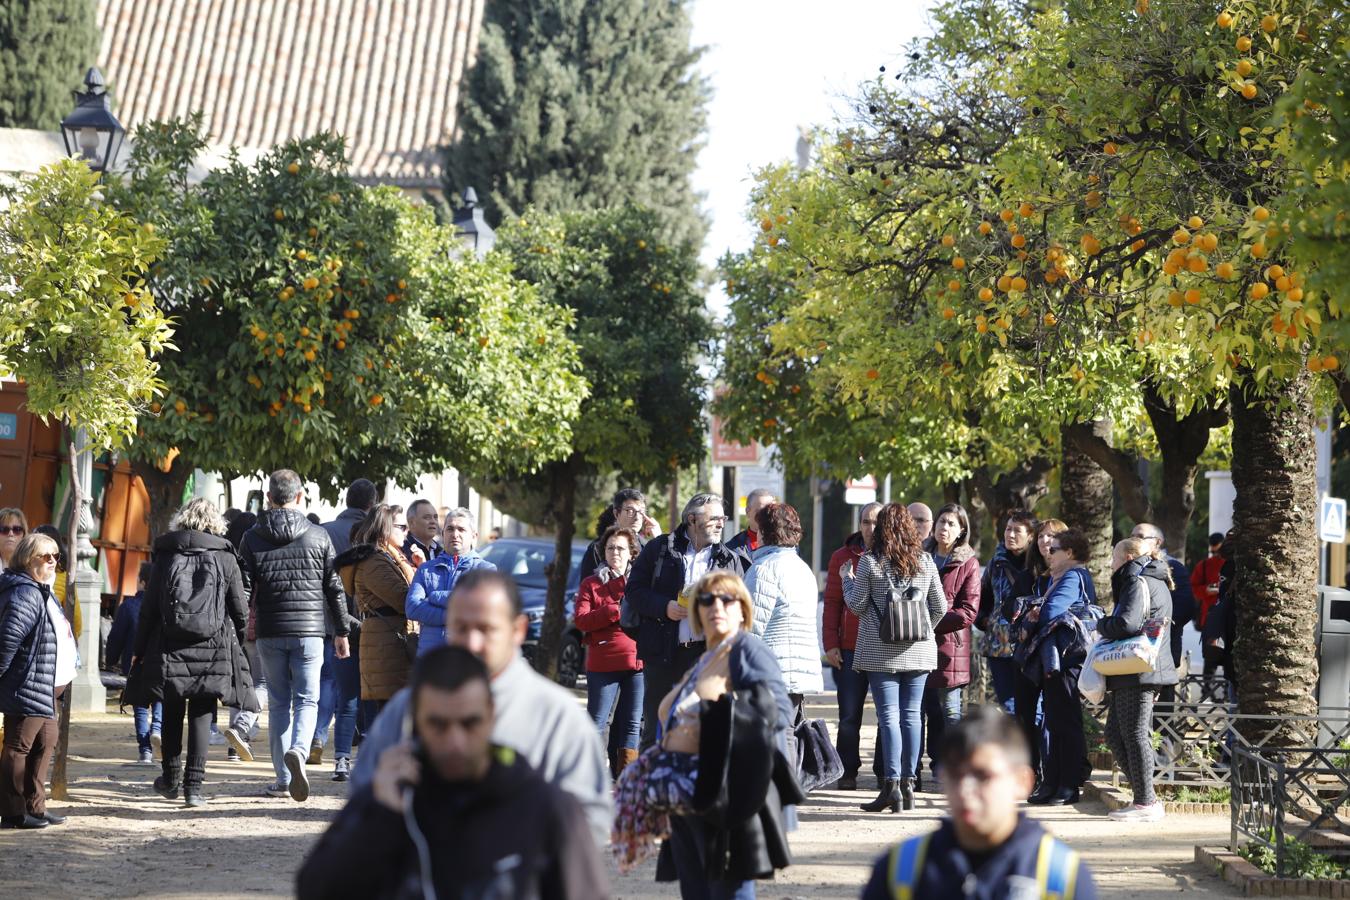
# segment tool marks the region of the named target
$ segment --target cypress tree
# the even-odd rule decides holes
[[[487,5],[476,60],[461,96],[457,140],[449,147],[446,171],[448,194],[473,185],[494,224],[521,214],[528,207],[559,213],[633,203],[657,210],[669,227],[672,239],[701,241],[705,228],[690,181],[706,120],[707,82],[694,68],[703,51],[690,45],[689,0],[495,0]]]
[[[34,128],[55,131],[62,119],[73,107],[70,90],[80,87],[85,70],[95,64],[99,44],[99,31],[95,15],[94,0],[5,0],[0,5],[0,127]]]

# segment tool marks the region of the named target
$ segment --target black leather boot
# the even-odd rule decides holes
[[[880,792],[877,798],[872,802],[860,805],[860,809],[867,812],[879,812],[888,808],[891,813],[899,812],[901,802],[900,783],[897,779],[884,779],[882,783]]]
[[[171,758],[163,758],[162,763],[162,775],[156,778],[153,785],[156,792],[167,799],[177,799],[182,778],[181,757],[176,756]]]
[[[915,784],[914,779],[904,779],[899,782],[899,791],[903,810],[910,810],[914,809],[914,796]]]
[[[191,808],[205,806],[205,800],[202,791],[206,765],[206,757],[188,757],[183,787],[185,806]]]

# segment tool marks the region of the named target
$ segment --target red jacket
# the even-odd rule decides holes
[[[577,626],[583,633],[587,649],[586,670],[593,672],[615,672],[640,670],[644,667],[637,657],[636,643],[621,630],[618,624],[620,613],[620,603],[625,591],[626,577],[613,577],[602,583],[600,574],[587,577],[581,582],[575,603],[574,618]]]
[[[935,627],[938,655],[938,669],[929,675],[928,683],[948,688],[966,685],[971,681],[971,628],[979,608],[981,592],[979,561],[967,544],[955,549],[941,570],[941,581],[948,605],[948,611]],[[930,552],[934,549],[931,542],[927,546]]]
[[[1217,593],[1212,594],[1207,591],[1207,587],[1212,586],[1217,590],[1219,583],[1219,575],[1225,561],[1221,555],[1210,555],[1192,570],[1191,577],[1192,592],[1197,607],[1196,624],[1197,629],[1203,629],[1208,613],[1217,601]]]
[[[827,652],[833,649],[853,650],[856,646],[859,622],[857,618],[844,602],[844,590],[840,570],[846,564],[850,563],[856,566],[858,560],[865,550],[860,531],[847,538],[844,546],[835,551],[831,556],[827,567],[822,627],[824,648]]]

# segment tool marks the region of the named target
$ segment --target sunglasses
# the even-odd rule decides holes
[[[409,526],[406,524],[401,523],[397,523],[392,526],[394,529],[406,532]]]
[[[10,525],[8,526],[0,526],[0,535],[16,535],[20,536],[24,535],[26,530],[23,526],[17,525]]]
[[[696,598],[699,605],[703,607],[712,607],[716,601],[720,601],[725,607],[737,602],[737,598],[731,595],[720,593],[699,593]]]
[[[59,561],[59,555],[55,553],[36,554],[34,558],[44,563],[55,564]]]

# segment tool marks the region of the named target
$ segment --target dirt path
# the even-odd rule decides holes
[[[69,823],[40,832],[0,831],[0,883],[9,897],[84,898],[223,896],[290,896],[295,872],[305,853],[343,801],[346,786],[330,782],[331,765],[311,773],[312,797],[304,804],[261,796],[273,773],[265,759],[250,764],[226,762],[224,747],[211,747],[206,809],[189,811],[156,795],[149,785],[159,770],[129,762],[135,751],[130,715],[77,715],[72,736],[72,803],[53,803],[54,811],[71,814]],[[1176,817],[1148,826],[1123,826],[1106,819],[1102,806],[1087,804],[1035,814],[1054,832],[1083,852],[1094,869],[1103,897],[1231,896],[1222,882],[1189,866],[1195,843],[1221,844],[1226,840],[1228,821],[1220,817]],[[920,809],[899,816],[863,814],[855,807],[870,794],[830,792],[815,793],[801,812],[802,826],[791,838],[797,862],[776,881],[760,886],[761,898],[856,898],[876,856],[896,839],[934,826],[941,812],[940,796],[920,794]],[[617,898],[677,897],[675,885],[655,885],[650,867],[624,876],[612,873]]]

